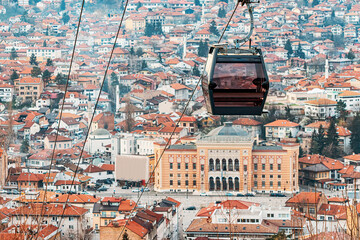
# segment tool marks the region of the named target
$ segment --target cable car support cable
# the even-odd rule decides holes
[[[151,178],[154,176],[156,168],[157,168],[165,152],[171,145],[171,141],[175,132],[178,127],[180,123],[181,118],[183,117],[188,106],[195,93],[196,89],[198,88],[202,78],[205,73],[205,69],[203,73],[201,76],[200,76],[195,87],[194,88],[178,120],[173,130],[160,155],[158,160],[156,162],[154,168],[145,184],[145,188],[148,187]],[[135,206],[130,212],[129,217],[126,221],[124,226],[117,239],[118,240],[119,240],[123,233],[136,207],[139,203],[144,193],[144,191],[140,191],[140,194],[134,206]],[[234,10],[230,18],[229,18],[225,28],[222,34],[219,38],[218,42],[220,42],[223,36],[227,26],[228,26],[240,2],[242,2],[242,5],[251,3],[246,0],[239,0],[236,5]],[[250,37],[249,34],[248,37]]]
[[[118,37],[120,34],[120,32],[124,18],[127,8],[129,1],[130,0],[126,0],[126,1],[122,15],[118,28],[112,48],[110,54],[105,70],[100,89],[94,108],[93,114],[92,114],[87,133],[85,137],[84,143],[81,150],[76,166],[76,167],[73,178],[72,179],[69,191],[70,193],[74,183],[77,173],[79,169],[80,161],[84,152],[84,150],[90,131],[91,126],[95,115],[98,104],[100,100],[100,96],[104,85],[111,62],[115,48],[116,48]],[[68,193],[62,213],[57,227],[59,228],[63,219],[68,201],[71,194]]]
[[[52,154],[49,168],[48,173],[45,177],[46,184],[43,198],[43,202],[40,213],[40,216],[37,223],[38,225],[37,234],[35,240],[37,240],[40,227],[44,212],[44,207],[47,201],[47,195],[49,182],[50,178],[50,174],[53,166],[54,157],[55,157],[56,144],[57,144],[60,127],[61,122],[63,115],[63,110],[64,108],[66,95],[68,91],[69,84],[72,67],[75,54],[75,51],[77,43],[80,27],[82,19],[83,11],[85,3],[85,0],[82,0],[77,26],[72,53],[70,61],[69,70],[68,72],[67,79],[65,87],[64,95],[62,99],[62,103],[59,114],[59,120],[56,132],[53,150],[52,149]]]

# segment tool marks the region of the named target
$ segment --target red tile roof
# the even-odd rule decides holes
[[[48,216],[61,216],[62,214],[65,216],[81,216],[88,212],[88,210],[84,208],[79,207],[72,205],[66,205],[65,210],[65,212],[62,204],[47,204],[43,206],[45,204],[41,203],[32,203],[25,206],[24,206],[19,207],[10,214],[15,216],[18,215],[33,216],[37,216],[42,213]]]
[[[251,126],[257,126],[262,124],[262,123],[253,119],[249,118],[240,118],[234,121],[233,122],[234,125]]]
[[[286,203],[292,203],[309,204],[315,204],[319,202],[320,198],[322,195],[322,193],[316,192],[302,192],[298,194],[286,201]]]
[[[300,125],[298,124],[287,120],[281,119],[283,120],[277,120],[273,122],[267,124],[264,126],[268,127],[272,126],[273,127],[297,127]]]

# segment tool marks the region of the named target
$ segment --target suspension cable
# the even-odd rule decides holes
[[[40,224],[43,218],[43,213],[45,204],[47,200],[47,196],[49,181],[55,155],[56,145],[58,138],[60,127],[61,121],[63,116],[63,112],[65,101],[66,95],[68,91],[70,76],[72,68],[75,52],[76,47],[79,33],[80,25],[81,25],[82,17],[85,1],[86,0],[82,0],[82,1],[77,27],[71,58],[70,63],[67,79],[65,87],[64,95],[62,99],[62,103],[59,115],[59,120],[56,132],[55,140],[53,149],[49,168],[48,173],[48,177],[47,178],[45,174],[45,178],[46,184],[43,199],[43,203],[40,213],[40,217],[38,220],[38,227],[36,236],[35,240],[38,238],[39,228],[40,230]]]
[[[152,171],[147,181],[146,180],[145,188],[147,187],[149,183],[151,178],[154,176],[156,168],[157,168],[165,152],[171,145],[171,141],[176,130],[180,123],[180,121],[184,114],[190,102],[194,95],[196,90],[199,85],[201,80],[204,76],[205,72],[205,67],[204,70],[202,74],[198,80],[196,85],[191,94],[175,126],[163,150],[160,155],[158,160],[157,160],[153,170]],[[118,240],[119,240],[128,224],[131,217],[135,209],[135,206],[130,212],[129,217],[126,221],[124,226],[117,239]],[[227,26],[228,26],[240,2],[242,2],[242,5],[247,4],[245,3],[249,0],[239,0],[236,5],[234,10],[226,25]],[[136,207],[139,204],[140,200],[144,193],[142,190],[135,204]],[[220,42],[224,34],[225,28],[222,34],[219,38],[218,42]]]
[[[122,15],[118,28],[109,58],[106,67],[105,71],[100,88],[100,90],[95,104],[93,113],[89,124],[87,133],[85,137],[84,143],[81,150],[76,167],[71,183],[69,191],[70,193],[74,183],[77,173],[79,169],[80,161],[82,157],[84,150],[90,131],[91,126],[93,121],[100,98],[101,92],[103,88],[109,67],[110,66],[114,51],[116,47],[117,43],[118,36],[119,36],[122,25],[127,8],[129,0],[126,0],[125,6]],[[68,193],[67,196],[59,222],[57,227],[59,228],[63,219],[68,201],[71,194]]]

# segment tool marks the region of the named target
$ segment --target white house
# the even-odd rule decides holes
[[[336,110],[337,102],[329,99],[322,98],[322,99],[313,100],[305,102],[305,116],[314,117],[314,118],[323,119],[329,117],[335,116],[336,114]]]
[[[14,89],[12,85],[8,84],[0,84],[0,100],[4,102],[11,102],[13,98]]]
[[[267,140],[279,140],[288,137],[295,137],[297,134],[299,130],[300,125],[296,123],[287,120],[281,119],[280,119],[265,125],[266,137]]]
[[[346,110],[358,112],[360,109],[360,94],[359,92],[349,91],[344,91],[337,96],[337,100],[340,100],[346,104]]]

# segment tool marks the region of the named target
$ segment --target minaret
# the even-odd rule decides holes
[[[201,5],[202,9],[201,22],[203,25],[205,22],[204,15],[205,13],[204,4]]]
[[[88,103],[87,109],[88,125],[88,131],[92,132],[91,126],[89,125],[91,125],[92,109],[90,97],[90,96],[89,94]]]
[[[183,60],[184,60],[186,56],[187,41],[187,39],[185,35],[183,38],[183,58],[182,56]]]
[[[119,97],[120,99],[120,94],[119,85],[116,85],[115,100],[116,101],[115,106],[116,106],[115,113],[119,110],[120,106],[120,101]]]
[[[326,55],[325,66],[325,80],[327,80],[329,76],[329,66],[328,55]]]

